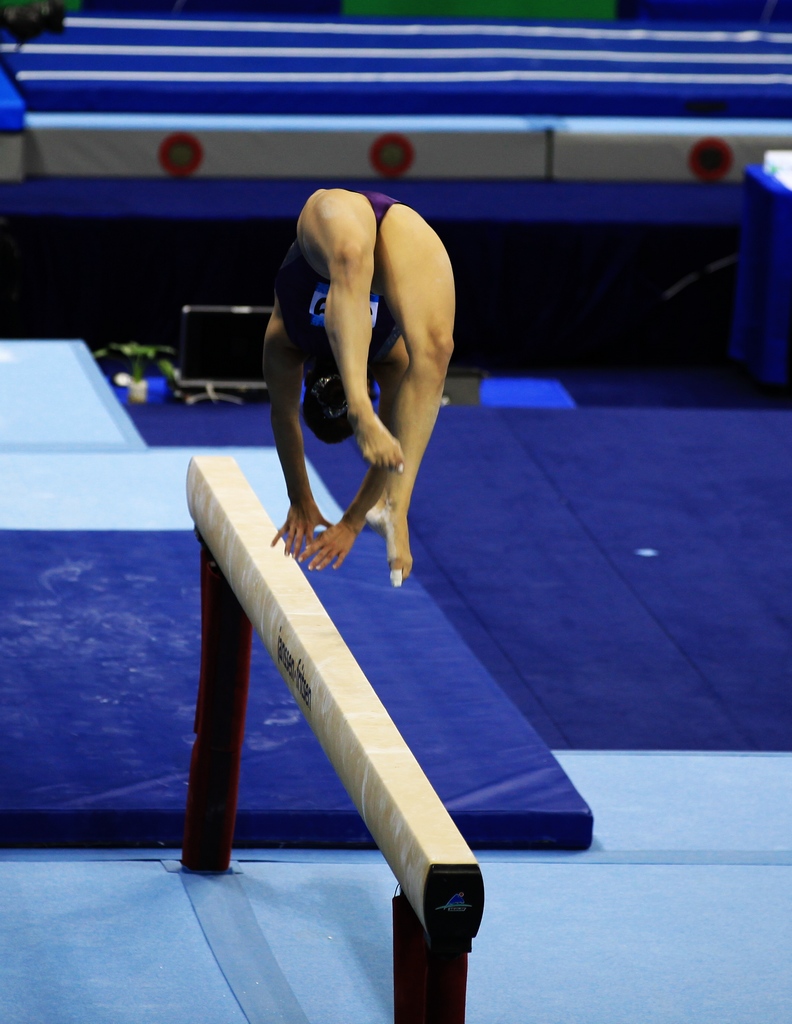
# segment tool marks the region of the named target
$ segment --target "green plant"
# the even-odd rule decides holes
[[[156,365],[164,375],[169,385],[173,385],[175,377],[175,372],[173,364],[169,359],[160,358],[160,354],[175,354],[175,349],[167,346],[143,345],[133,341],[121,344],[112,344],[94,353],[96,359],[112,357],[116,353],[126,361],[133,382],[140,382],[144,377],[149,366]]]

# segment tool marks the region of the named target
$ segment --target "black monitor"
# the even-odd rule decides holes
[[[264,335],[272,312],[272,307],[242,306],[209,306],[189,305],[182,308],[179,363],[176,378],[181,388],[204,388],[216,386],[234,389],[266,389],[262,367]]]

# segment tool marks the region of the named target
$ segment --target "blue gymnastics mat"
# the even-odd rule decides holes
[[[553,379],[517,377],[487,377],[480,382],[480,404],[484,406],[507,408],[575,408],[575,402],[560,381]]]
[[[275,449],[176,447],[147,448],[81,342],[4,342],[0,348],[0,478],[0,556],[7,567],[0,590],[0,735],[0,844],[177,844],[181,837],[200,659],[199,553],[183,491],[191,454],[219,452],[235,457],[273,520],[284,520],[289,500]],[[476,846],[587,846],[591,839],[591,812],[535,731],[512,705],[416,579],[400,591],[391,590],[382,541],[366,531],[341,572],[316,573],[310,577],[325,606],[465,835]],[[359,845],[372,840],[262,646],[256,643],[236,836],[239,843]],[[336,521],[342,512],[315,469],[308,465],[312,488],[326,517]]]
[[[508,22],[329,18],[193,18],[71,17],[57,43],[43,38],[20,48],[5,44],[2,59],[30,111],[90,111],[195,113],[424,114],[507,114],[679,116],[792,117],[792,83],[788,71],[792,33],[739,24],[712,30],[671,23],[638,29],[604,24]]]
[[[7,569],[0,591],[0,725],[4,738],[0,755],[0,842],[9,845],[179,843],[182,830],[200,652],[198,551],[183,492],[190,455],[211,449],[174,447],[147,449],[82,344],[57,342],[3,343],[0,349],[0,392],[5,402],[0,427],[0,556]],[[591,841],[592,814],[536,732],[518,712],[416,579],[401,590],[391,589],[382,541],[366,531],[340,573],[314,574],[313,586],[450,811],[473,845],[586,847]],[[357,845],[371,842],[364,826],[262,646],[256,643],[236,836],[239,843]],[[220,448],[235,457],[275,521],[283,521],[289,505],[275,450]],[[337,520],[342,511],[310,465],[313,493],[327,518]]]
[[[555,747],[607,749],[789,750],[792,725],[788,672],[792,650],[786,599],[792,556],[786,511],[792,498],[788,467],[792,451],[789,410],[612,409],[538,410],[451,407],[438,421],[411,511],[430,558],[418,567],[421,580],[481,658],[486,656],[495,677]],[[445,566],[454,564],[453,593]],[[459,514],[459,494],[466,494],[463,516]],[[460,561],[460,550],[478,553]]]
[[[2,710],[4,741],[0,755],[0,835],[4,844],[175,844],[181,840],[200,648],[198,545],[190,532],[8,530],[0,532],[0,553],[8,568],[0,597],[0,645],[4,666]],[[467,840],[475,846],[587,846],[591,837],[591,813],[551,754],[417,582],[397,592],[390,587],[381,539],[362,535],[342,573],[315,574],[311,582]],[[367,831],[261,644],[255,644],[236,836],[239,844],[354,845],[370,843]]]
[[[785,674],[792,655],[786,612],[787,583],[792,567],[786,513],[792,497],[788,471],[790,412],[787,408],[697,408],[699,394],[688,408],[620,408],[534,409],[449,406],[440,411],[410,511],[415,574],[490,673],[552,749],[790,750],[792,704]],[[150,444],[209,443],[267,443],[267,423],[254,407],[181,409],[163,405],[133,410],[134,420]],[[351,499],[360,481],[361,464],[352,446],[324,446],[307,438],[308,454],[341,498]],[[561,375],[575,397],[581,393],[575,375]]]

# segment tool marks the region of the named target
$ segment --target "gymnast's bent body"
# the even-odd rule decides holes
[[[435,424],[453,344],[454,282],[450,261],[440,238],[415,210],[381,193],[322,188],[309,197],[298,219],[297,239],[284,260],[275,281],[275,304],[264,342],[264,373],[269,392],[274,437],[290,500],[288,516],[272,543],[284,540],[286,554],[308,563],[308,569],[339,568],[366,522],[385,538],[392,585],[399,586],[412,570],[407,514],[419,467]],[[317,507],[308,480],[299,413],[305,363],[313,364],[305,377],[304,418],[320,439],[332,443],[353,435],[369,467],[357,493],[337,524],[328,523]],[[373,407],[369,375],[380,385],[379,416]]]

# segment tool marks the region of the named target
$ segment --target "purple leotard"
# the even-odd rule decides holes
[[[324,309],[330,282],[316,273],[308,263],[295,240],[290,248],[276,276],[275,287],[287,333],[291,342],[307,355],[332,358],[333,354],[324,325]],[[369,362],[375,362],[385,357],[398,339],[400,332],[384,300],[378,296],[372,296],[372,318],[376,314],[369,354]],[[388,209],[399,201],[380,193],[364,191],[359,193],[369,200],[375,215],[377,231]]]

